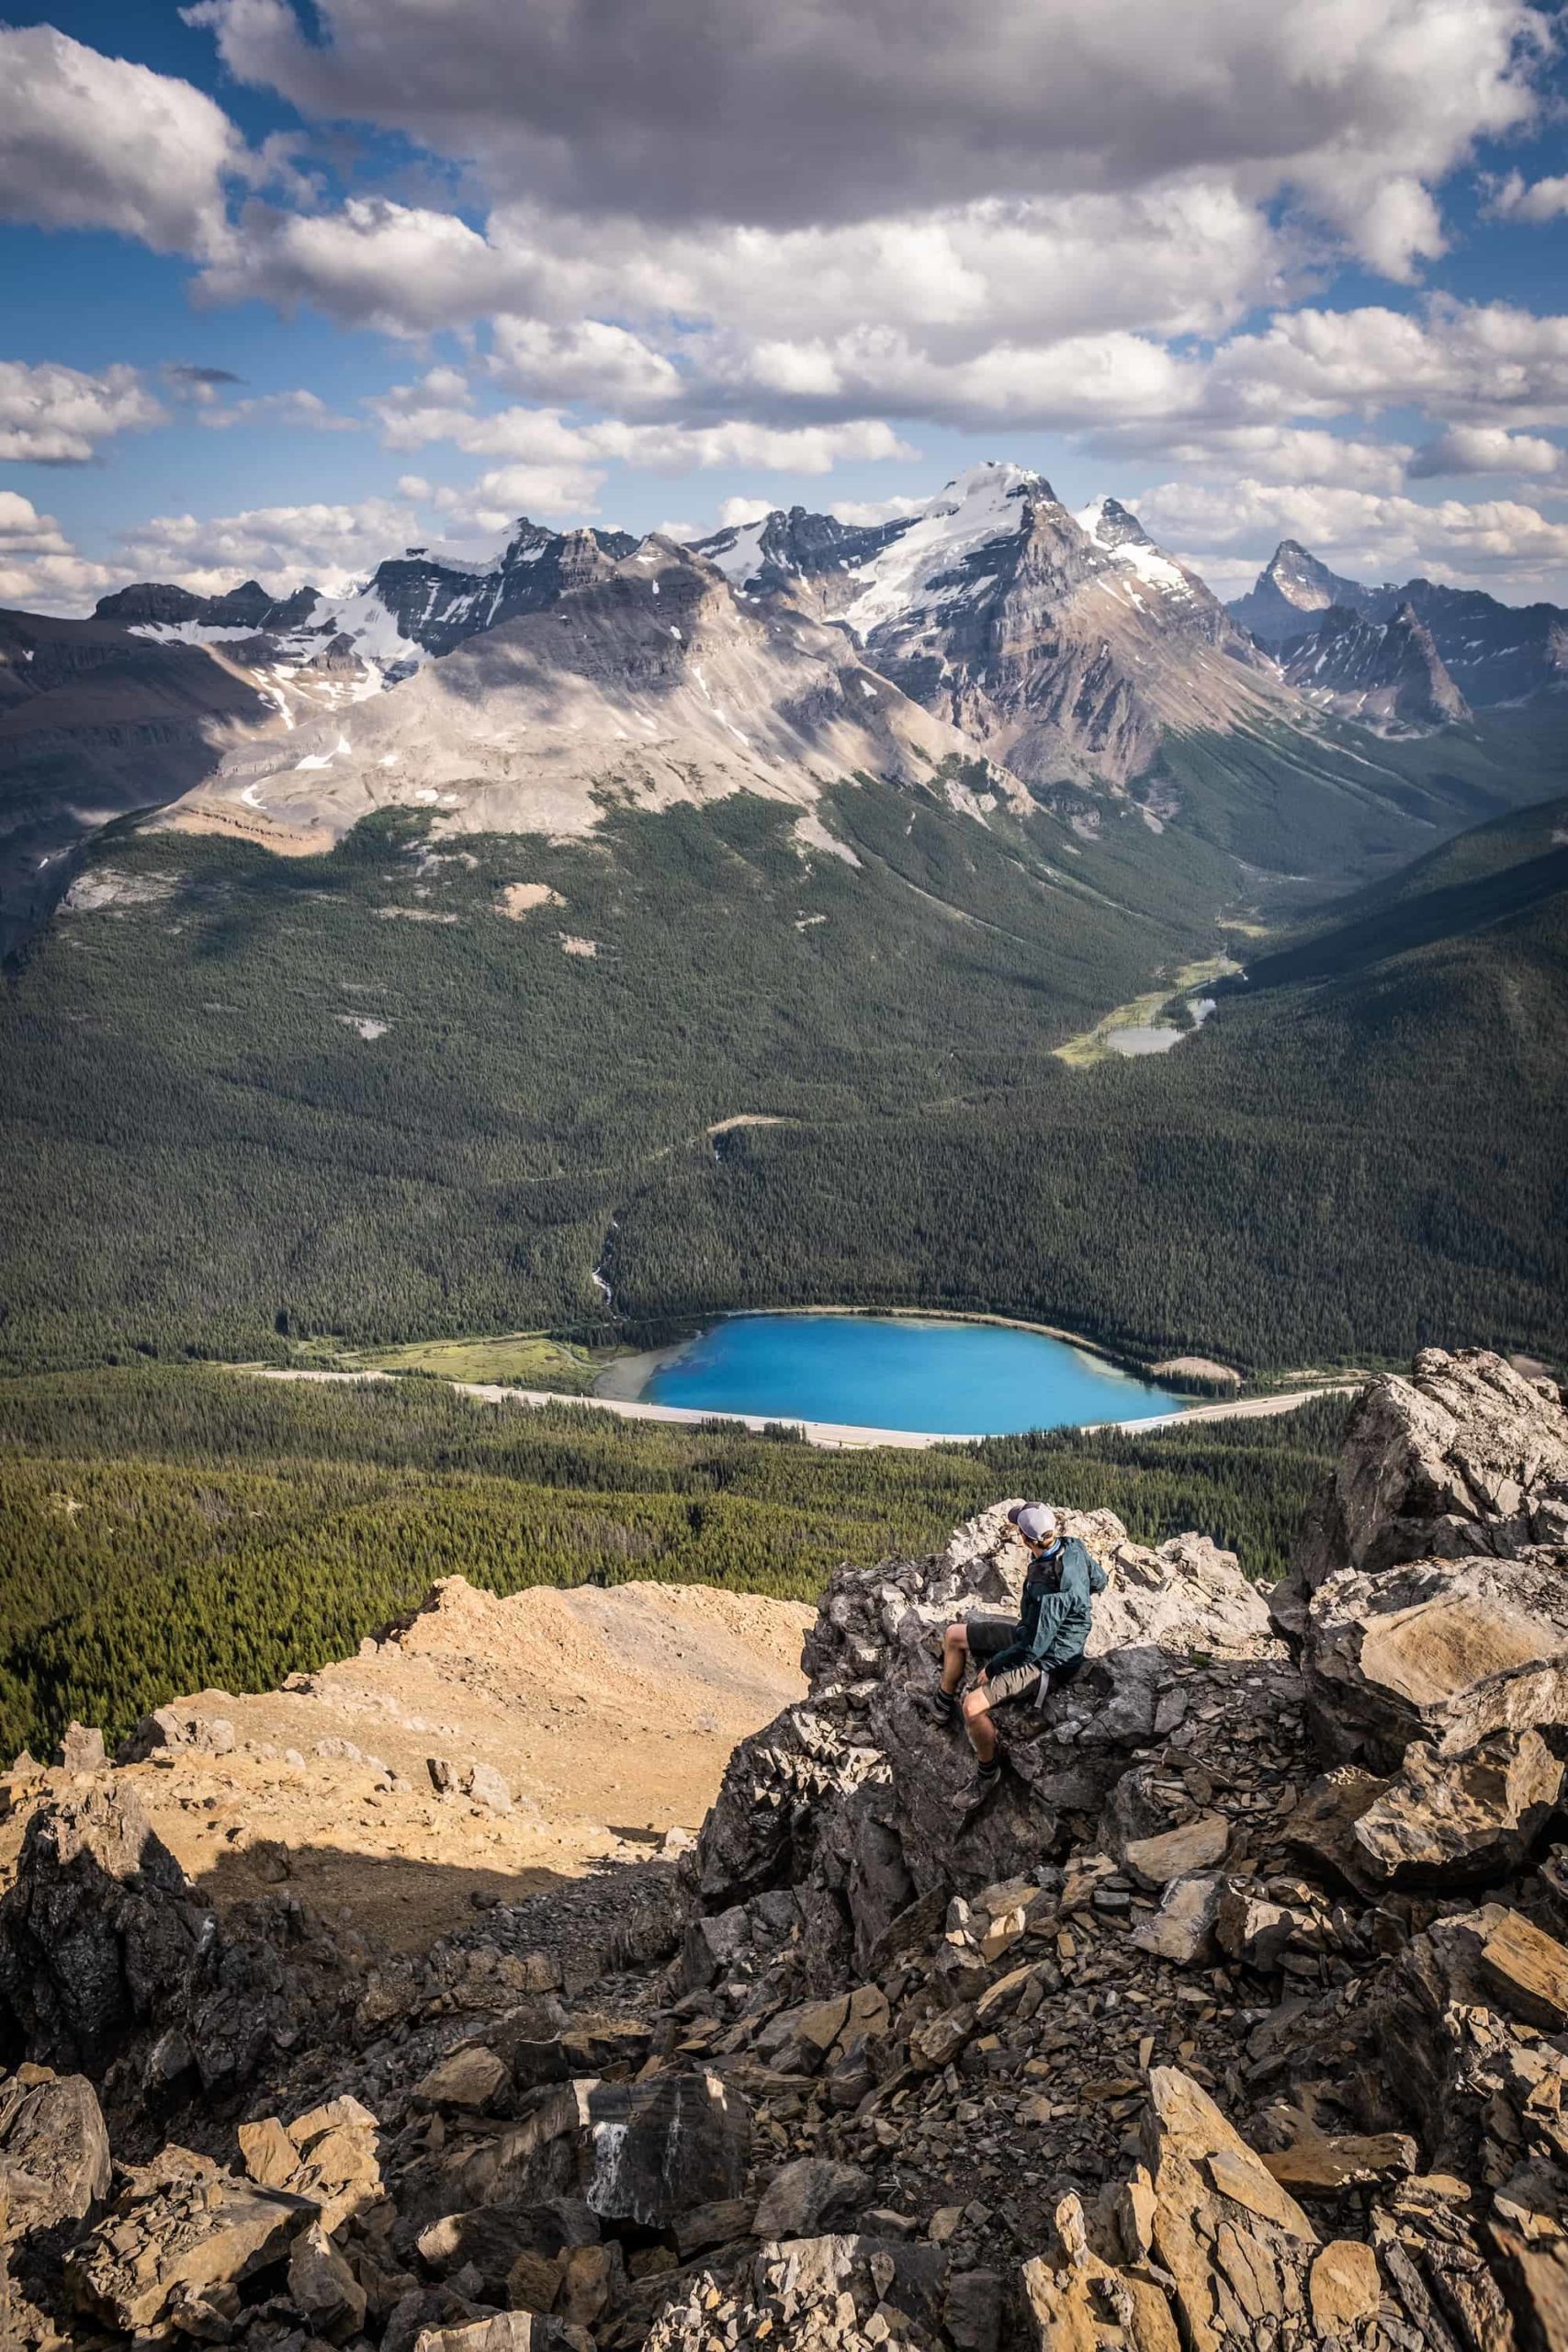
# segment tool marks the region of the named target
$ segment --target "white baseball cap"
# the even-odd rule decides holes
[[[1008,1514],[1009,1520],[1027,1542],[1033,1544],[1049,1542],[1057,1532],[1057,1516],[1050,1507],[1037,1503],[1025,1503],[1011,1507]]]

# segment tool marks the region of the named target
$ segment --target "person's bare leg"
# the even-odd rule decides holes
[[[965,1731],[978,1761],[983,1765],[992,1763],[997,1752],[997,1736],[990,1713],[990,1694],[985,1687],[977,1685],[964,1695],[962,1707]]]
[[[948,1626],[944,1634],[942,1687],[943,1693],[950,1697],[955,1694],[963,1679],[967,1657],[966,1629],[963,1623],[954,1623]]]

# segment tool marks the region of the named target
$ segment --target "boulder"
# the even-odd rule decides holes
[[[247,2177],[259,2186],[285,2188],[311,2201],[329,2236],[349,2219],[366,2215],[383,2202],[385,2193],[378,2154],[378,2123],[374,2114],[352,2095],[344,2095],[301,2115],[286,2128],[275,2116],[239,2125],[240,2154]]]
[[[349,2264],[318,2222],[303,2232],[294,2241],[289,2255],[287,2294],[289,2304],[321,2335],[337,2341],[358,2331],[365,2319],[368,2299]]]
[[[437,2061],[416,2084],[411,2096],[417,2106],[479,2110],[490,2105],[500,2094],[512,2089],[512,2075],[503,2059],[493,2050],[479,2042],[458,2047]]]
[[[1444,1757],[1465,1756],[1493,1734],[1568,1724],[1568,1547],[1537,1547],[1507,1558],[1471,1555],[1393,1567],[1375,1575],[1350,1568],[1329,1576],[1314,1597],[1303,1642],[1303,1661],[1313,1727],[1330,1758],[1393,1770],[1414,1738],[1427,1741]]]
[[[26,2064],[0,2086],[0,2222],[7,2237],[85,2217],[108,2194],[111,2172],[109,2143],[96,2093],[83,2075],[60,2077],[44,2068]]]
[[[816,2236],[830,2224],[842,2222],[869,2203],[874,2191],[870,2177],[857,2168],[823,2158],[803,2158],[783,2167],[769,2183],[757,2208],[752,2227],[753,2234],[764,2240]]]
[[[105,1769],[107,1758],[104,1738],[101,1729],[85,1727],[73,1718],[62,1737],[61,1747],[61,1767],[71,1774],[93,1772]]]
[[[1174,1881],[1188,1879],[1214,1869],[1223,1862],[1230,1841],[1230,1824],[1221,1813],[1203,1813],[1186,1823],[1151,1838],[1129,1841],[1123,1848],[1123,1866],[1141,1885],[1158,1891]]]
[[[1140,1950],[1180,1965],[1201,1965],[1213,1959],[1214,1935],[1222,1883],[1217,1872],[1170,1881],[1166,1884],[1158,1912],[1140,1918],[1131,1930],[1131,1941]]]
[[[716,2075],[705,2072],[626,2084],[582,2078],[546,2092],[532,2113],[490,2143],[469,2181],[481,2191],[474,2201],[510,2207],[534,2204],[558,2195],[580,2197],[603,2219],[663,2229],[692,2206],[738,2198],[744,2185],[750,2147],[750,2116],[743,2097]]]
[[[232,2312],[229,2291],[256,2270],[288,2256],[293,2241],[316,2222],[316,2208],[307,2199],[228,2177],[208,2159],[171,2147],[152,2165],[131,2173],[129,2188],[66,2261],[66,2282],[79,2304],[114,2327],[153,2343],[177,2332],[202,2334]]]
[[[210,1920],[194,1903],[182,1869],[156,1835],[132,1788],[118,1781],[90,1784],[35,1812],[28,1826],[14,1883],[0,1902],[0,1999],[31,2055],[45,2063],[100,2074],[135,2029],[187,1984]]]
[[[1518,1866],[1544,1830],[1558,1803],[1564,1770],[1536,1730],[1495,1732],[1465,1756],[1449,1758],[1424,1743],[1411,1742],[1398,1771],[1359,1813],[1350,1829],[1349,1853],[1358,1882],[1369,1887],[1438,1884],[1454,1887],[1503,1876]]]
[[[710,2344],[770,2342],[789,2346],[820,2344],[856,2347],[901,2340],[923,2346],[941,2343],[950,2265],[940,2246],[861,2235],[826,2235],[763,2245],[744,2273],[728,2278],[700,2270],[660,2314],[646,2338],[645,2352],[703,2352]]]
[[[1327,1577],[1348,1567],[1374,1577],[1415,1559],[1486,1555],[1509,1557],[1535,1544],[1568,1542],[1568,1418],[1562,1391],[1550,1382],[1527,1378],[1489,1350],[1472,1349],[1451,1354],[1430,1348],[1416,1355],[1410,1376],[1379,1375],[1361,1391],[1351,1411],[1337,1464],[1308,1511],[1284,1584],[1269,1598],[1277,1622],[1299,1636],[1313,1595]]]
[[[593,2339],[585,2330],[554,2318],[522,2310],[481,2315],[422,2330],[413,2340],[412,2352],[593,2352]]]
[[[435,1792],[443,1797],[462,1795],[493,1812],[509,1815],[514,1808],[509,1785],[496,1768],[477,1759],[462,1763],[445,1757],[431,1757],[426,1759],[427,1771]]]
[[[115,1753],[118,1764],[141,1762],[161,1749],[181,1749],[202,1755],[220,1756],[233,1753],[237,1738],[231,1719],[209,1716],[170,1704],[141,1719]]]

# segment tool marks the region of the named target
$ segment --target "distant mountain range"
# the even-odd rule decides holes
[[[825,784],[865,774],[939,791],[954,807],[1048,805],[1091,831],[1120,804],[1156,833],[1196,808],[1191,747],[1236,746],[1239,756],[1322,776],[1346,766],[1336,726],[1393,741],[1472,726],[1477,714],[1544,695],[1568,672],[1568,614],[1418,582],[1371,588],[1337,575],[1287,540],[1247,594],[1226,607],[1114,498],[1071,514],[1038,473],[996,463],[969,469],[910,515],[863,527],[795,508],[682,545],[604,530],[550,531],[525,520],[488,551],[415,547],[384,562],[355,594],[271,597],[254,581],[217,598],[151,582],[107,595],[88,622],[0,614],[0,756],[9,775],[0,842],[0,932],[11,945],[50,904],[73,846],[118,813],[182,803],[176,819],[285,845],[336,837],[378,806],[428,808],[439,831],[578,831],[615,801],[652,808],[750,789],[811,807]],[[1451,821],[1491,813],[1472,797]],[[1359,775],[1359,791],[1399,797]]]

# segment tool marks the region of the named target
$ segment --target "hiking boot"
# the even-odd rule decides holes
[[[921,1711],[941,1726],[952,1726],[959,1721],[959,1702],[956,1694],[945,1691],[939,1687],[935,1691],[921,1693],[917,1702]]]
[[[1002,1764],[999,1753],[988,1762],[977,1763],[976,1775],[976,1793],[977,1798],[983,1798],[996,1787],[1001,1776]]]

